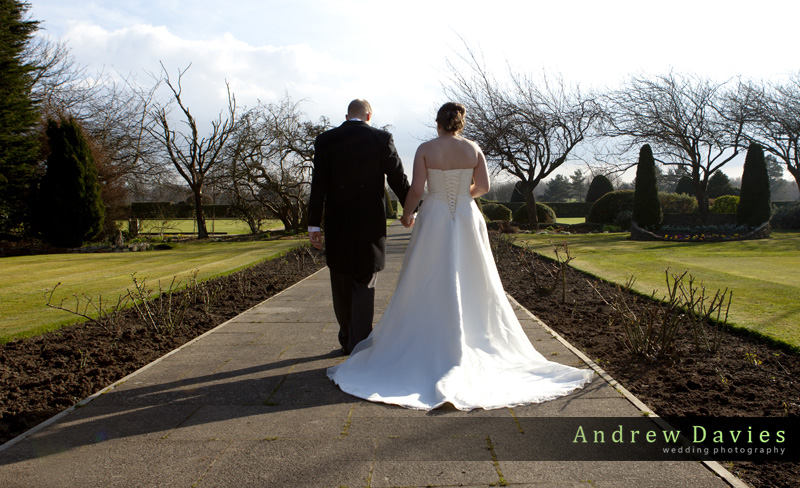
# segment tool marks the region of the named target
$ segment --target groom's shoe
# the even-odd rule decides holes
[[[347,356],[351,353],[344,347],[343,346],[340,350],[340,352],[345,356]]]

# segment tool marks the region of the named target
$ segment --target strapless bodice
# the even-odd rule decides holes
[[[446,201],[450,208],[451,214],[454,214],[459,195],[470,198],[470,189],[474,168],[443,170],[428,168],[427,173],[428,198]]]

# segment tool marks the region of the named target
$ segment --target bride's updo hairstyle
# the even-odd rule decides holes
[[[465,120],[466,108],[461,104],[452,102],[448,102],[442,105],[437,114],[436,119],[437,124],[445,131],[449,133],[460,133],[465,126]]]

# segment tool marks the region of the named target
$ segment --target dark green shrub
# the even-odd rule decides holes
[[[512,216],[511,210],[504,206],[499,204],[484,204],[482,206],[484,215],[491,221],[510,221]]]
[[[46,131],[50,153],[47,159],[47,169],[40,186],[39,208],[37,221],[43,238],[51,244],[62,247],[76,247],[98,235],[102,231],[105,214],[105,207],[100,197],[101,190],[93,157],[88,143],[76,121],[72,118],[58,122],[49,119]]]
[[[587,191],[586,202],[596,202],[599,198],[608,193],[614,191],[613,183],[604,175],[599,175],[594,177]]]
[[[771,219],[771,227],[782,229],[800,230],[800,202],[795,202],[788,205],[784,205],[776,209]]]
[[[736,214],[738,206],[740,201],[740,197],[731,195],[724,195],[715,199],[710,212],[717,214]]]
[[[727,175],[721,171],[715,171],[709,179],[707,189],[708,198],[715,198],[727,195],[736,195],[737,191],[731,184]]]
[[[697,199],[690,195],[674,193],[659,193],[659,198],[662,208],[664,214],[689,214],[696,213],[698,209]]]
[[[542,203],[536,202],[537,216],[538,224],[552,224],[556,222],[556,214],[552,208]],[[529,223],[527,206],[523,205],[513,212],[513,216],[512,220],[517,223],[525,224]]]
[[[523,192],[524,188],[525,182],[521,181],[517,181],[515,185],[511,197],[511,202],[525,202],[525,197]]]
[[[661,205],[658,196],[655,163],[651,148],[647,143],[641,148],[637,167],[636,180],[636,184],[634,196],[634,208],[632,214],[632,220],[636,222],[641,228],[650,229],[658,229],[662,223],[663,215]]]
[[[623,210],[616,215],[612,224],[622,230],[629,231],[631,227],[631,222],[633,219],[633,211],[627,210]]]
[[[678,181],[676,186],[675,193],[689,195],[694,196],[695,192],[692,178],[689,176],[682,176]]]
[[[607,224],[611,224],[619,213],[625,210],[633,211],[634,203],[634,190],[619,190],[605,194],[594,203],[586,219],[589,222]]]
[[[744,165],[740,195],[740,202],[737,212],[737,224],[755,227],[769,220],[771,212],[769,179],[763,151],[760,145],[752,143],[748,149]]]

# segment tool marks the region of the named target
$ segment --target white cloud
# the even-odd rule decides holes
[[[490,69],[502,78],[509,64],[526,73],[561,72],[568,82],[612,86],[628,74],[639,72],[658,73],[674,68],[724,79],[738,74],[769,79],[796,70],[794,28],[800,4],[776,0],[762,0],[757,8],[738,0],[723,3],[682,0],[664,2],[574,0],[569,2],[463,1],[457,4],[424,0],[397,2],[358,0],[198,0],[191,2],[172,0],[91,1],[85,7],[61,0],[35,0],[32,13],[53,35],[65,38],[79,62],[136,75],[139,82],[147,83],[146,72],[159,72],[161,60],[172,75],[192,63],[184,80],[185,98],[198,117],[212,119],[225,104],[225,80],[229,81],[240,105],[253,105],[257,99],[272,102],[287,92],[296,100],[308,99],[304,107],[313,118],[325,115],[338,124],[350,99],[363,96],[373,103],[377,125],[392,124],[399,149],[408,166],[420,139],[431,135],[429,124],[438,103],[443,101],[440,82],[446,78],[445,60],[465,51],[459,35],[472,47],[483,49]]]

